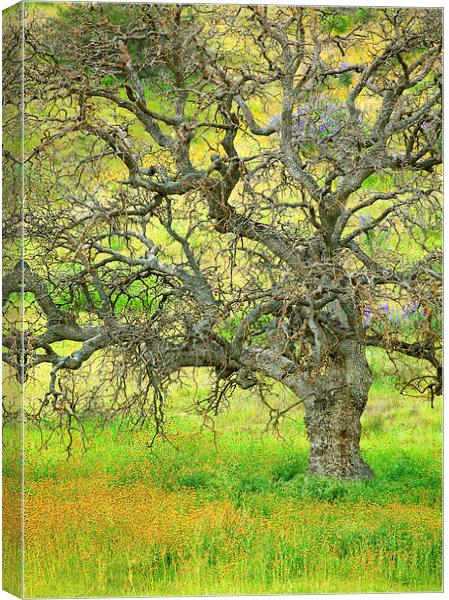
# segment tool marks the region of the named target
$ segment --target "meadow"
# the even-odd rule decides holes
[[[78,435],[74,438],[70,457],[65,450],[66,437],[51,433],[44,421],[39,429],[27,423],[25,442],[25,597],[81,597],[442,591],[442,401],[437,397],[433,409],[424,398],[403,397],[384,373],[385,359],[371,350],[369,358],[376,377],[363,418],[362,450],[375,475],[375,479],[348,483],[306,476],[308,447],[301,406],[290,412],[277,431],[265,430],[269,415],[254,391],[238,390],[212,423],[190,408],[208,393],[205,374],[184,388],[172,387],[167,415],[166,437],[154,441],[151,423],[135,430],[125,421],[112,421],[101,427],[93,418],[85,424],[87,450]],[[17,466],[20,449],[11,444],[3,459],[3,587],[12,590],[20,579],[20,529],[18,525],[20,482]],[[162,160],[162,154],[149,152],[147,131],[128,111],[99,98],[92,100],[97,116],[113,125],[125,125],[146,166]],[[400,222],[397,229],[372,231],[359,244],[370,255],[390,247],[411,264],[422,259],[422,247]],[[128,172],[121,160],[106,153],[99,167],[106,208]],[[151,306],[141,304],[150,276],[144,286],[137,281],[128,286],[129,295],[113,304],[119,317],[128,311],[147,320]],[[282,111],[279,89],[271,85],[267,99],[252,99],[253,116],[261,123],[271,122]],[[170,262],[183,260],[182,250],[163,227],[151,222],[151,238]],[[90,152],[92,139],[85,135],[55,144],[57,162]],[[49,192],[36,171],[30,187],[30,206],[37,211],[51,197],[55,210],[60,207],[59,190]],[[202,168],[211,147],[218,144],[216,133],[206,129],[191,142],[192,164]],[[403,177],[376,171],[363,182],[362,191],[389,191],[401,183]],[[146,85],[144,93],[149,110],[164,113],[165,87]],[[203,257],[213,263],[219,244],[198,229],[191,241],[195,248],[204,244]],[[73,298],[58,297],[75,313],[88,321],[87,299],[81,287]],[[326,91],[336,102],[346,99],[353,76],[337,78]],[[57,257],[58,277],[85,268],[75,261],[79,251],[75,243],[73,259]],[[235,142],[241,156],[260,152],[259,143],[252,136],[239,135]],[[37,368],[36,390],[27,389],[27,398],[42,398],[50,367]],[[356,43],[345,55],[348,60],[362,63],[370,55],[368,46]],[[49,20],[64,15],[58,5],[34,3],[34,9]],[[367,90],[361,96],[366,115],[379,109],[380,99]],[[208,120],[210,110],[192,103],[186,107],[197,120]],[[136,249],[129,240],[108,236],[112,250]],[[36,265],[43,259],[38,239],[26,245]],[[52,343],[54,351],[69,354],[79,343],[63,341]],[[426,245],[439,247],[440,229],[426,230]],[[361,218],[377,218],[390,204],[382,201]],[[233,281],[245,285],[247,265],[237,265]],[[232,315],[219,334],[230,337],[238,316]],[[42,142],[38,128],[29,134],[30,149]],[[261,180],[259,189],[269,191],[278,184],[275,174],[268,182]],[[386,321],[394,323],[399,308],[387,305]],[[6,423],[3,436],[7,443],[18,431]],[[100,83],[106,90],[118,83],[116,77],[105,77]],[[188,225],[182,213],[176,228],[183,236]],[[110,9],[110,18],[120,21],[123,9]],[[175,213],[185,205],[185,199],[173,200]],[[32,108],[43,119],[48,111],[41,106]],[[61,101],[70,118],[77,110]],[[359,223],[357,214],[347,225],[348,231]],[[261,212],[260,221],[270,223],[270,214]],[[271,395],[286,394],[275,384]],[[415,363],[400,367],[414,373]],[[314,159],[314,146],[304,149]],[[26,306],[32,324],[36,315]],[[279,224],[289,220],[280,212]],[[124,87],[116,92],[126,99]],[[235,44],[233,36],[222,43]],[[284,200],[292,199],[287,187]],[[225,278],[219,285],[231,285]]]
[[[187,412],[193,389],[177,390],[169,418],[169,435],[175,445],[161,439],[149,448],[150,428],[132,432],[117,422],[101,431],[90,425],[90,448],[84,454],[79,447],[68,460],[58,436],[52,437],[46,448],[42,448],[38,432],[29,429],[26,437],[25,564],[27,597],[236,594],[336,592],[441,591],[441,402],[433,409],[421,399],[402,398],[387,381],[376,380],[364,418],[363,451],[376,474],[375,480],[347,483],[306,477],[307,442],[300,411],[282,424],[279,434],[263,431],[268,417],[257,399],[244,392],[215,421],[216,436],[202,426],[202,417]],[[15,483],[4,464],[5,506]],[[13,540],[5,540],[5,563],[13,559]]]

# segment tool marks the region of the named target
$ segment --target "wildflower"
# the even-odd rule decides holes
[[[361,228],[363,228],[368,226],[371,224],[372,218],[370,213],[369,212],[366,216],[364,215],[360,215],[359,220],[359,224]]]
[[[363,322],[363,326],[366,327],[367,327],[371,324],[372,316],[372,310],[370,306],[366,306],[364,310]]]

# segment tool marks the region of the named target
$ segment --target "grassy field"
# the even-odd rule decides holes
[[[114,425],[96,436],[84,457],[79,451],[68,461],[57,438],[53,438],[46,449],[40,449],[38,434],[29,431],[26,442],[26,596],[186,595],[333,592],[434,591],[441,590],[441,404],[432,410],[426,402],[399,397],[390,388],[375,385],[364,420],[363,452],[378,476],[373,481],[346,484],[306,477],[307,444],[300,412],[282,425],[282,438],[261,432],[267,417],[256,400],[248,394],[217,419],[217,446],[210,431],[200,431],[201,418],[182,410],[189,403],[188,390],[178,396],[169,425],[178,448],[161,440],[149,449],[150,431],[129,432]],[[13,483],[4,465],[4,491],[6,503]],[[4,568],[8,568],[8,542],[6,538]]]
[[[263,433],[268,417],[261,403],[249,392],[239,392],[228,410],[216,417],[216,434],[202,426],[202,418],[187,410],[195,393],[206,394],[204,387],[174,390],[168,425],[169,441],[158,439],[150,449],[151,429],[131,431],[117,422],[97,431],[94,422],[87,423],[89,448],[86,454],[77,438],[69,460],[57,434],[43,448],[40,433],[29,426],[26,437],[25,500],[25,593],[27,597],[128,596],[413,591],[439,591],[442,587],[442,435],[441,400],[432,408],[421,399],[404,398],[394,391],[389,380],[377,378],[363,422],[363,452],[376,474],[375,480],[345,484],[306,476],[308,446],[300,409],[281,425],[280,437],[273,432]],[[4,585],[8,590],[11,578],[21,579],[17,552],[20,534],[12,507],[17,511],[17,450],[10,463],[7,455],[3,463],[4,517]],[[130,137],[142,152],[143,166],[165,164],[164,152],[154,153],[143,125],[123,108],[114,108],[102,98],[94,103],[96,115],[113,126],[128,121]],[[371,255],[391,247],[409,266],[423,258],[422,247],[399,221],[397,230],[373,232],[360,244]],[[92,190],[101,183],[106,207],[128,172],[119,158],[102,158],[101,181],[92,176]],[[84,135],[56,143],[56,170],[74,155],[82,157],[91,151],[92,138]],[[257,121],[266,123],[282,110],[280,90],[274,83],[268,97],[250,103]],[[180,258],[181,246],[158,224],[151,221],[151,238],[170,263]],[[215,133],[207,130],[192,141],[192,163],[200,169],[218,141]],[[365,180],[361,192],[393,190],[402,178],[378,171]],[[31,171],[30,203],[38,205],[49,200],[48,184]],[[199,229],[192,243],[204,246],[203,260],[216,265],[217,242]],[[149,110],[166,112],[165,99],[159,88],[144,87]],[[258,139],[238,133],[235,146],[243,156],[260,152]],[[359,103],[367,118],[379,108],[380,98],[367,91]],[[345,56],[346,60],[363,63],[370,54],[369,45],[357,44]],[[61,15],[61,6],[34,2],[38,16],[53,19]],[[42,397],[42,381],[48,382],[49,365],[37,371],[35,390],[28,387],[28,397]],[[336,81],[326,93],[336,101],[346,99],[351,85]],[[25,140],[30,152],[43,141],[38,127]],[[77,248],[72,259],[59,263],[59,272],[75,273]],[[247,282],[247,264],[235,267],[234,282]],[[70,353],[77,345],[62,341],[51,345],[55,351]],[[370,218],[377,218],[391,203],[389,199],[370,209]],[[133,305],[117,302],[116,310],[149,310],[138,301]],[[439,245],[440,231],[428,232],[427,246]],[[38,98],[29,109],[43,118],[46,113]],[[198,120],[209,120],[213,105],[197,113]],[[245,198],[232,200],[240,212],[248,212]],[[185,197],[172,200],[175,213],[185,206]],[[69,116],[75,115],[75,104],[60,101]],[[265,185],[268,191],[277,188],[275,174]],[[356,213],[346,227],[348,232],[359,223]],[[113,249],[122,249],[119,238],[109,240]],[[76,310],[82,310],[87,300],[81,293]],[[182,218],[176,226],[181,234],[187,225]],[[290,224],[286,215],[279,217],[279,225]],[[34,255],[33,241],[28,242],[27,253]],[[32,324],[36,317],[31,307],[28,318]],[[50,201],[59,210],[59,195]],[[261,211],[261,223],[272,218]],[[192,103],[187,110],[195,113],[198,107]],[[4,433],[6,440],[13,432],[6,427]],[[319,162],[315,173],[324,176]],[[139,283],[129,289],[137,295]],[[126,98],[124,87],[117,92]]]

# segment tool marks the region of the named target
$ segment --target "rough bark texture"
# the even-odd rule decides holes
[[[314,475],[338,478],[343,480],[368,478],[373,476],[372,470],[362,458],[359,447],[361,431],[360,418],[363,411],[363,407],[356,405],[354,399],[349,396],[336,398],[331,397],[317,401],[313,410],[307,412],[305,419],[310,446],[309,457],[308,473]]]
[[[371,385],[371,374],[361,346],[355,343],[347,344],[346,355],[340,364],[334,364],[322,379],[320,394],[305,403],[305,422],[310,445],[308,473],[314,475],[339,478],[344,480],[369,478],[373,476],[372,470],[362,458],[360,450],[361,425],[360,420],[368,399],[368,392]]]

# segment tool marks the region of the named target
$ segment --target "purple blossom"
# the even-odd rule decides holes
[[[365,328],[371,325],[377,312],[383,313],[388,319],[391,325],[396,326],[410,319],[416,319],[414,318],[422,319],[426,317],[423,308],[420,309],[419,302],[413,301],[412,303],[406,306],[401,310],[390,306],[388,302],[378,305],[378,307],[373,309],[369,304],[363,310],[363,316],[362,321]]]
[[[389,317],[390,323],[395,324],[399,323],[400,321],[401,320],[399,311],[395,310],[396,309],[391,309],[389,313]]]
[[[338,105],[335,101],[328,102],[327,98],[320,94],[320,95],[308,101],[304,101],[296,109],[293,115],[292,124],[292,135],[295,143],[312,142],[317,142],[321,137],[334,134],[341,126],[344,122],[345,113],[345,109],[342,104]],[[269,121],[268,125],[273,127],[279,132],[281,125],[281,115],[276,115]]]
[[[417,301],[413,301],[409,306],[404,307],[401,313],[403,317],[407,317],[412,315],[413,314],[417,311],[419,307],[419,303]]]
[[[372,218],[370,213],[369,212],[366,216],[364,215],[360,215],[359,218],[359,224],[361,228],[365,227],[371,223]]]
[[[363,325],[364,327],[368,327],[371,323],[372,319],[372,311],[371,307],[367,306],[366,306],[364,310],[363,319]]]

